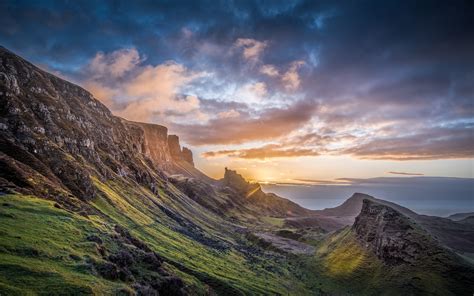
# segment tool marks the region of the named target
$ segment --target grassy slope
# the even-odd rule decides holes
[[[233,237],[227,232],[226,222],[219,217],[212,214],[198,204],[184,196],[171,185],[170,191],[175,194],[171,197],[161,190],[159,198],[144,189],[137,193],[131,187],[126,194],[118,194],[124,190],[117,184],[104,184],[97,181],[97,186],[105,193],[107,201],[103,199],[98,200],[93,203],[101,212],[105,212],[113,221],[129,229],[131,233],[145,242],[154,250],[171,262],[204,281],[221,282],[216,285],[229,285],[245,293],[266,293],[270,294],[281,293],[285,288],[281,285],[294,280],[284,266],[272,266],[272,270],[279,270],[280,277],[277,273],[267,271],[265,264],[261,266],[251,265],[242,254],[233,249],[226,251],[216,250],[174,230],[168,226],[176,223],[153,206],[156,203],[172,207],[186,219],[194,222],[202,229],[204,233],[213,237],[220,237],[231,242]],[[128,215],[124,215],[116,209],[124,208]],[[118,187],[114,191],[113,186]],[[185,203],[191,203],[188,207]]]
[[[32,294],[36,293],[53,294],[86,294],[102,292],[109,294],[125,286],[121,283],[107,281],[88,272],[85,266],[85,259],[92,256],[99,261],[99,255],[95,243],[85,240],[88,234],[106,231],[103,221],[97,218],[93,220],[79,216],[54,207],[52,202],[28,196],[7,195],[0,198],[2,205],[0,209],[0,294]]]
[[[316,256],[304,262],[305,268],[311,269],[313,274],[319,275],[317,279],[312,278],[313,284],[318,284],[321,291],[342,295],[417,295],[421,293],[428,295],[460,295],[451,290],[454,283],[450,283],[452,275],[446,273],[445,267],[441,261],[428,259],[413,266],[408,265],[388,266],[383,264],[376,256],[360,245],[350,228],[346,228],[331,236],[319,244]],[[461,289],[468,287],[457,287]]]
[[[221,237],[232,246],[246,242],[237,235],[230,235],[225,221],[181,195],[171,186],[172,198],[162,190],[159,197],[140,187],[132,186],[128,187],[112,182],[105,184],[95,180],[96,187],[104,193],[90,203],[98,210],[98,214],[85,217],[55,207],[53,202],[29,196],[17,195],[0,195],[0,294],[14,295],[37,294],[115,294],[120,291],[130,290],[126,283],[119,281],[110,281],[93,274],[88,264],[89,260],[102,261],[96,242],[87,241],[87,236],[93,234],[102,238],[107,249],[114,250],[120,248],[111,238],[115,224],[127,228],[131,234],[144,242],[152,249],[165,258],[165,269],[184,279],[187,286],[197,295],[205,295],[209,285],[220,294],[266,294],[315,295],[327,293],[341,295],[399,295],[408,291],[425,291],[434,295],[453,295],[447,288],[447,278],[441,276],[442,267],[433,262],[414,267],[387,267],[376,257],[360,245],[348,227],[317,244],[317,252],[314,257],[267,258],[256,255],[250,258],[233,247],[223,250],[216,249],[182,233],[177,223],[156,206],[172,204],[184,219],[191,219],[203,233],[214,238]]]
[[[119,248],[109,238],[113,231],[114,225],[119,225],[129,230],[131,234],[144,242],[153,250],[165,258],[167,270],[183,278],[189,287],[198,294],[204,294],[208,283],[216,292],[230,294],[276,294],[289,292],[295,295],[306,293],[305,287],[293,276],[292,268],[285,259],[267,260],[256,255],[251,258],[233,247],[223,250],[216,249],[182,233],[180,225],[160,209],[158,205],[165,206],[182,215],[181,219],[192,222],[191,227],[198,229],[204,239],[214,239],[218,238],[232,246],[236,245],[236,239],[240,240],[239,235],[231,234],[226,222],[183,195],[170,184],[167,194],[161,189],[159,198],[142,187],[130,186],[112,182],[105,184],[95,179],[95,185],[103,194],[90,203],[100,213],[84,217],[56,208],[48,201],[28,196],[12,195],[1,196],[0,201],[9,206],[2,206],[0,214],[0,227],[2,235],[0,241],[0,291],[10,294],[16,291],[25,293],[32,289],[54,294],[74,293],[78,294],[85,293],[111,294],[121,289],[127,289],[126,284],[119,281],[108,281],[92,274],[86,263],[89,257],[97,261],[101,260],[95,243],[86,240],[87,235],[96,234],[102,238],[107,248],[112,250]]]

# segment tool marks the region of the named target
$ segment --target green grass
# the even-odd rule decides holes
[[[93,276],[85,266],[84,257],[97,257],[97,251],[94,244],[85,240],[86,234],[102,231],[98,223],[90,221],[83,217],[54,207],[52,202],[28,196],[10,195],[0,196],[1,205],[0,210],[0,294],[16,294],[20,295],[42,293],[51,295],[60,294],[88,294],[95,293],[112,294],[125,285],[112,282]],[[70,255],[80,260],[73,260]]]
[[[244,255],[235,246],[246,242],[244,237],[233,232],[228,222],[188,198],[171,185],[166,192],[162,188],[159,197],[141,186],[126,186],[122,183],[102,183],[96,179],[95,184],[102,194],[89,203],[98,211],[95,215],[83,216],[55,207],[53,202],[31,196],[9,195],[0,196],[0,202],[5,205],[0,207],[0,294],[36,294],[42,291],[49,294],[114,294],[121,289],[132,289],[121,281],[110,281],[94,274],[88,262],[102,260],[96,243],[86,240],[89,234],[100,235],[108,252],[118,251],[119,246],[111,238],[115,232],[114,225],[121,225],[165,259],[164,269],[182,278],[189,289],[197,294],[205,294],[209,286],[220,294],[251,294],[268,295],[285,294],[300,295],[307,294],[306,287],[294,275],[294,270],[289,261],[283,258],[272,259],[250,254]],[[230,246],[225,250],[217,249],[202,243],[180,231],[192,227],[205,238],[212,239],[219,238]],[[180,215],[182,220],[192,223],[185,227],[161,210],[160,206]]]
[[[172,207],[185,218],[195,222],[208,233],[215,237],[228,237],[227,228],[218,226],[227,225],[225,221],[210,213],[199,205],[188,199],[180,200],[180,195],[169,197],[162,190],[159,198],[146,191],[136,192],[136,190],[121,188],[119,184],[110,183],[106,184],[96,181],[96,186],[104,193],[104,197],[97,198],[92,203],[97,209],[104,213],[114,222],[127,228],[135,236],[145,242],[155,251],[165,258],[170,264],[182,269],[193,277],[205,282],[214,282],[217,286],[222,285],[247,294],[277,294],[288,289],[284,285],[291,286],[290,282],[295,281],[285,265],[279,266],[274,263],[273,269],[278,270],[278,274],[268,271],[263,267],[250,264],[244,256],[235,250],[219,251],[208,247],[186,236],[171,228],[176,222],[172,221],[157,208],[154,204],[160,204]],[[192,206],[183,206],[184,202],[193,202]],[[297,285],[292,285],[297,289],[302,289]],[[231,243],[233,239],[228,239]]]
[[[278,227],[278,228],[283,227],[284,223],[284,219],[282,218],[278,218],[267,216],[265,216],[261,218],[262,221],[273,226]]]
[[[453,278],[454,274],[446,275],[448,270],[445,259],[433,258],[440,255],[435,255],[431,258],[425,258],[415,264],[386,265],[358,241],[351,229],[348,227],[324,239],[317,247],[316,255],[309,259],[300,259],[301,269],[309,271],[304,280],[311,289],[326,293],[340,295],[393,295],[412,294],[435,295],[461,295],[469,286],[460,286],[460,281]]]

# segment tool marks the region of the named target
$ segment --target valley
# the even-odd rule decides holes
[[[471,295],[474,290],[474,226],[470,215],[460,214],[450,219],[418,214],[402,206],[361,193],[355,193],[339,206],[322,210],[310,210],[275,194],[263,192],[260,184],[247,182],[236,170],[223,168],[224,178],[213,180],[195,167],[191,150],[180,145],[179,135],[169,135],[166,127],[154,124],[133,122],[116,116],[86,90],[44,71],[6,49],[0,48],[0,295],[357,295]]]

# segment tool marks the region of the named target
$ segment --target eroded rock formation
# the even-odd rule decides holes
[[[192,165],[194,165],[192,151],[189,149],[185,147],[181,148],[179,140],[179,137],[176,135],[169,135],[168,138],[168,145],[171,156],[174,160],[179,161],[185,161],[191,164]]]
[[[388,264],[412,263],[425,257],[443,253],[443,250],[436,241],[434,241],[426,231],[417,225],[414,221],[388,206],[376,202],[365,198],[360,214],[356,219],[353,228],[358,238],[364,245],[370,249],[381,259]]]

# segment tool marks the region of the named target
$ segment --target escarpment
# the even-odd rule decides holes
[[[221,185],[236,193],[236,196],[239,196],[246,202],[259,207],[259,209],[271,215],[283,217],[302,215],[312,215],[313,211],[306,209],[287,199],[277,196],[276,194],[263,192],[259,183],[251,183],[245,180],[242,175],[238,174],[236,171],[225,168],[225,172],[224,177],[221,181]]]
[[[144,137],[141,151],[148,157],[155,162],[155,164],[161,167],[165,170],[172,170],[173,166],[173,162],[180,161],[185,161],[193,166],[194,166],[192,151],[185,147],[181,148],[178,135],[168,135],[168,129],[164,126],[155,124],[136,122],[127,122],[128,124],[140,127],[143,131]]]
[[[168,147],[172,158],[177,161],[185,161],[194,166],[192,151],[185,147],[181,148],[179,140],[179,137],[176,135],[169,135],[168,138]]]
[[[48,73],[40,69],[5,49],[0,47],[0,163],[3,169],[0,178],[0,184],[3,190],[14,190],[15,188],[41,196],[64,200],[70,195],[86,200],[94,198],[97,193],[93,183],[95,178],[106,180],[121,178],[144,185],[153,191],[156,187],[155,177],[163,177],[167,172],[174,173],[175,163],[178,158],[192,164],[192,153],[187,149],[181,150],[177,136],[168,137],[167,128],[159,125],[131,122],[115,116],[100,102],[84,89]],[[171,153],[170,147],[179,148],[180,158]]]
[[[444,253],[445,251],[438,242],[433,239],[428,233],[408,217],[390,207],[368,199],[365,199],[360,213],[352,227],[358,238],[364,245],[370,249],[381,259],[388,264],[412,263],[427,257]]]

